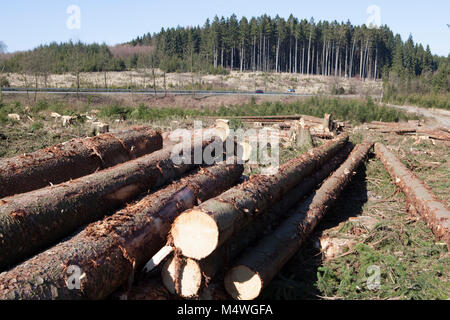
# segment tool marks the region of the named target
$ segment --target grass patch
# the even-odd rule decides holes
[[[403,194],[397,190],[390,177],[379,160],[371,157],[365,168],[361,169],[322,221],[314,234],[266,289],[262,298],[279,299],[450,299],[450,259],[446,246],[436,241],[431,231],[423,221],[413,218],[406,210],[406,202]],[[399,148],[398,154],[402,161],[427,183],[442,200],[448,201],[449,187],[448,183],[438,183],[438,179],[448,181],[448,166],[446,162],[437,160],[448,158],[448,150],[442,145],[416,144],[413,138],[395,137],[386,144]],[[317,246],[317,240],[322,232],[339,225],[338,232],[344,236],[352,235],[357,241],[347,254],[329,261],[323,261],[320,250]],[[352,234],[353,227],[348,218],[359,215],[370,216],[378,221],[374,228],[359,234]],[[369,288],[368,282],[373,265],[380,269],[380,288]],[[430,162],[435,168],[428,168]],[[411,161],[416,158],[418,163]]]
[[[244,116],[290,115],[294,115],[301,114],[322,117],[326,113],[333,113],[336,119],[350,121],[354,123],[362,123],[376,120],[379,121],[394,122],[418,119],[416,115],[411,115],[399,110],[375,104],[372,99],[365,100],[350,100],[313,97],[309,99],[292,103],[272,102],[265,102],[257,105],[254,98],[247,104],[241,105],[223,106],[216,110],[210,109],[189,109],[174,107],[154,108],[143,105],[136,107],[127,107],[115,105],[104,107],[99,115],[108,118],[122,118],[147,121],[149,120],[173,118],[179,117],[183,118],[190,117],[215,116],[221,117]]]
[[[272,102],[267,102],[257,105],[252,100],[249,104],[241,105],[236,105],[228,107],[221,107],[215,114],[222,117],[230,116],[255,116],[278,115],[288,115],[301,114],[322,117],[326,113],[332,113],[336,119],[350,121],[354,123],[361,123],[373,121],[398,122],[413,119],[417,119],[417,116],[406,114],[405,112],[393,109],[388,107],[375,104],[371,98],[364,100],[354,100],[334,98],[314,97],[305,100],[292,103]]]
[[[401,105],[412,105],[425,108],[437,108],[441,109],[450,110],[450,93],[446,93],[444,94],[393,94],[389,96],[385,96],[382,101],[386,102]]]

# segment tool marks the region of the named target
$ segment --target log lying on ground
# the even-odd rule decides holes
[[[298,250],[304,241],[311,233],[347,184],[374,144],[370,142],[365,142],[356,147],[349,157],[331,177],[327,179],[311,198],[301,203],[299,207],[293,210],[291,216],[285,221],[271,234],[260,241],[257,246],[246,251],[232,269],[227,272],[224,282],[226,290],[234,299],[251,300],[259,296],[263,289],[275,276],[288,261]]]
[[[140,201],[102,220],[85,227],[80,233],[0,275],[0,299],[100,299],[105,298],[133,278],[134,270],[138,270],[165,244],[172,221],[178,214],[200,202],[217,195],[234,185],[242,175],[243,165],[222,163],[209,167],[200,169],[198,172],[171,184],[167,187],[145,197]],[[79,290],[67,288],[66,281],[69,276],[65,269],[72,265],[78,266],[84,276]]]
[[[301,199],[309,193],[320,183],[347,158],[353,146],[349,142],[335,157],[325,164],[317,171],[305,179],[265,213],[260,215],[246,227],[218,248],[210,255],[206,258],[200,261],[176,255],[165,263],[162,269],[162,275],[163,283],[170,292],[185,298],[189,298],[198,295],[203,288],[208,288],[210,284],[209,281],[213,279],[218,272],[227,268],[230,263],[244,250],[250,246],[266,232],[273,230],[275,225],[284,219],[291,208]],[[175,282],[182,281],[176,287]],[[199,279],[202,281],[192,281],[192,279]]]
[[[271,176],[254,176],[242,184],[229,190],[218,197],[203,203],[199,206],[180,215],[175,221],[172,227],[171,234],[174,246],[179,249],[184,256],[196,259],[202,259],[206,257],[233,235],[250,223],[255,216],[267,209],[314,171],[332,158],[348,141],[348,135],[342,135],[337,138],[322,145],[297,158],[292,160],[280,167],[277,173]]]
[[[51,184],[56,184],[90,174],[98,170],[110,167],[142,156],[153,152],[162,148],[162,139],[161,134],[146,127],[138,127],[130,130],[119,132],[115,134],[105,134],[95,137],[74,139],[64,143],[37,151],[29,154],[25,154],[8,159],[0,160],[0,198],[30,191],[45,187]]]
[[[422,135],[424,135],[430,138],[431,139],[445,141],[450,141],[450,134],[442,130],[438,129],[419,129],[418,131],[417,129],[417,134]]]
[[[228,125],[224,120],[218,119],[215,125],[211,127],[207,128],[203,128],[194,130],[182,129],[177,129],[167,134],[167,140],[174,142],[183,142],[183,138],[189,138],[202,140],[209,139],[216,136],[220,138],[222,141],[226,141],[226,140],[230,134],[230,129]]]
[[[425,183],[419,179],[410,171],[381,143],[375,144],[375,151],[377,156],[381,161],[387,171],[391,176],[395,183],[402,191],[406,196],[408,203],[414,207],[424,219],[432,230],[436,237],[446,242],[448,248],[450,248],[450,210],[436,197]]]
[[[204,142],[200,145],[191,146],[190,165],[186,161],[181,164],[175,164],[173,160],[173,152],[178,153],[178,149],[167,148],[139,158],[72,181],[18,195],[0,200],[0,270],[5,268],[33,254],[38,250],[71,233],[78,227],[101,218],[106,214],[133,199],[141,193],[160,187],[191,170],[197,166],[194,162],[195,153],[193,149],[202,150],[208,146],[211,142]]]

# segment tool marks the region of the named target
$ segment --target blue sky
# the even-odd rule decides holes
[[[327,0],[275,0],[229,0],[225,1],[205,0],[190,1],[186,0],[61,0],[16,0],[12,1],[2,0],[0,7],[0,38],[8,47],[9,52],[34,48],[40,44],[55,41],[60,42],[72,39],[88,42],[96,42],[112,44],[128,41],[147,32],[157,32],[163,27],[195,25],[202,25],[207,17],[212,18],[216,15],[230,16],[233,12],[239,17],[243,16],[250,17],[266,13],[272,16],[279,15],[287,18],[291,12],[300,19],[313,17],[317,20],[331,20],[344,21],[348,19],[354,24],[363,24],[368,20],[367,8],[371,5],[377,5],[381,10],[381,23],[386,24],[396,33],[400,34],[404,41],[411,33],[415,41],[425,45],[429,44],[433,53],[447,56],[450,52],[450,16],[450,0],[421,1],[413,0],[343,0],[339,1]],[[66,11],[70,5],[78,5],[81,10],[81,28],[77,30],[69,30],[66,25],[69,15]]]

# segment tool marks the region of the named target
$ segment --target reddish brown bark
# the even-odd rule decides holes
[[[192,273],[198,270],[199,274],[193,278],[203,277],[202,283],[190,293],[193,295],[198,295],[202,287],[205,288],[205,293],[211,293],[209,289],[210,283],[221,270],[225,270],[240,253],[247,248],[252,246],[257,239],[270,232],[286,217],[290,209],[319,184],[330,175],[332,171],[339,167],[348,156],[353,146],[350,142],[334,158],[325,164],[320,169],[309,176],[287,194],[278,202],[266,212],[257,217],[246,227],[241,231],[215,250],[211,255],[204,259],[199,261],[191,261],[191,264],[197,264],[196,268],[189,270],[181,268],[175,276],[179,278],[185,278],[189,277],[182,272]],[[181,259],[181,261],[174,262],[184,266],[183,257],[175,256],[174,259]],[[169,292],[175,293],[175,286],[168,287]],[[167,281],[168,285],[175,283],[175,279]],[[182,291],[177,293],[181,295]]]
[[[120,287],[133,279],[134,271],[140,269],[164,244],[173,219],[181,212],[226,190],[238,181],[243,171],[242,165],[233,164],[229,165],[223,163],[211,167],[205,168],[146,197],[134,204],[101,221],[92,224],[83,229],[80,233],[0,275],[0,299],[101,299],[107,297]],[[65,283],[69,276],[65,269],[72,265],[77,265],[85,276],[81,281],[81,288],[70,290]]]
[[[377,156],[382,162],[385,168],[392,178],[395,183],[402,191],[406,196],[409,205],[413,205],[427,223],[438,239],[443,239],[446,243],[448,248],[450,248],[450,211],[432,192],[428,186],[424,182],[419,179],[409,170],[381,143],[375,144],[375,151]]]
[[[331,159],[348,141],[348,135],[342,135],[337,138],[322,145],[280,167],[278,173],[272,176],[253,176],[250,180],[227,191],[218,197],[207,201],[199,206],[180,215],[173,224],[171,234],[175,245],[183,255],[196,259],[203,259],[212,253],[215,249],[252,222],[255,217],[261,214],[304,179]]]
[[[227,291],[234,299],[254,299],[260,294],[262,290],[275,276],[287,262],[298,250],[304,241],[311,233],[351,179],[359,165],[363,162],[374,143],[364,142],[356,147],[345,162],[325,181],[312,197],[301,203],[297,208],[292,210],[290,217],[286,220],[272,233],[261,240],[256,247],[247,250],[232,269],[226,274],[224,282]]]
[[[0,160],[0,198],[30,191],[45,187],[51,184],[56,184],[90,174],[98,170],[110,167],[142,156],[153,152],[162,148],[162,138],[160,134],[146,127],[139,127],[113,134],[109,133],[94,137],[73,139],[67,142],[40,150],[29,154],[25,154],[8,159]]]
[[[5,268],[26,258],[74,231],[79,227],[83,225],[99,219],[144,192],[158,188],[190,171],[198,165],[185,163],[178,165],[172,161],[172,148],[166,148],[148,155],[98,172],[72,181],[14,196],[0,201],[0,233],[1,237],[0,256],[0,271]],[[205,142],[197,148],[205,148],[210,142]],[[193,163],[195,153],[191,151],[191,163]]]

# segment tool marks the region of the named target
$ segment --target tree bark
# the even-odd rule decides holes
[[[350,62],[349,73],[349,77],[352,78],[353,76],[353,67],[354,55],[356,40],[356,36],[354,36],[354,39],[351,53]]]
[[[284,219],[291,208],[314,189],[316,185],[320,183],[329,176],[332,171],[339,167],[349,154],[353,147],[351,143],[347,143],[343,148],[336,156],[326,163],[317,171],[305,179],[268,210],[254,219],[254,221],[214,251],[211,255],[204,259],[199,261],[177,255],[167,261],[163,267],[162,272],[163,282],[170,293],[186,298],[198,295],[203,288],[208,288],[212,279],[222,270],[226,269],[243,250],[252,246],[257,239],[271,231]],[[177,291],[175,283],[178,279],[182,280]],[[169,272],[176,269],[175,266],[182,266],[175,272]],[[192,281],[189,279],[202,279],[202,281]]]
[[[359,165],[363,162],[373,144],[372,142],[365,142],[356,147],[349,157],[330,178],[326,180],[313,196],[303,202],[291,212],[291,216],[285,221],[272,233],[261,240],[257,246],[245,252],[232,269],[227,272],[224,282],[227,292],[235,299],[252,300],[259,296],[263,289],[299,249],[304,241],[311,233],[321,220],[328,209],[334,202],[351,179]]]
[[[278,73],[279,69],[279,53],[280,41],[280,37],[278,37],[277,47],[276,52],[276,73]]]
[[[73,237],[38,255],[0,276],[0,299],[104,299],[134,277],[134,272],[142,267],[165,243],[173,219],[181,212],[220,193],[234,185],[242,175],[243,165],[222,163],[210,167],[204,168],[144,198],[140,201],[102,220],[86,227]],[[71,265],[77,265],[85,275],[81,282],[80,289],[70,290],[66,284],[67,273],[64,269]],[[36,277],[41,277],[42,283],[36,282]],[[13,284],[10,279],[17,279]]]
[[[307,73],[309,76],[310,72],[310,58],[311,48],[312,32],[312,27],[311,27],[309,39],[308,51],[307,66]]]
[[[251,222],[255,216],[261,213],[277,201],[287,192],[293,188],[308,175],[328,161],[343,147],[348,140],[348,135],[344,134],[337,138],[324,144],[297,158],[290,161],[279,168],[278,173],[272,176],[254,176],[248,181],[229,190],[218,197],[210,200],[191,210],[184,213],[177,218],[172,227],[171,234],[174,246],[179,249],[182,254],[190,258],[201,259],[206,257],[227,240]]]
[[[442,240],[446,243],[448,248],[450,248],[450,210],[435,196],[427,185],[419,179],[410,171],[381,143],[376,143],[375,148],[376,156],[381,160],[386,170],[391,176],[395,183],[402,191],[405,194],[408,204],[413,205],[432,230],[438,240]]]
[[[184,155],[178,149],[166,148],[151,154],[99,172],[68,182],[3,199],[0,205],[0,234],[2,234],[2,246],[0,246],[0,270],[5,268],[30,256],[40,249],[51,244],[74,231],[78,227],[99,219],[108,213],[133,199],[141,193],[158,188],[198,166],[194,162],[194,157],[211,142],[207,141],[192,147],[190,155]],[[174,163],[174,153],[189,160],[179,164]]]
[[[73,139],[65,143],[39,150],[29,154],[25,154],[8,159],[0,160],[0,198],[30,191],[45,187],[51,184],[56,184],[90,174],[98,170],[110,167],[142,156],[153,152],[162,148],[162,139],[161,134],[146,127],[139,127],[113,134],[109,133],[90,138]]]
[[[295,62],[294,73],[298,73],[298,39],[296,36],[295,41]]]

